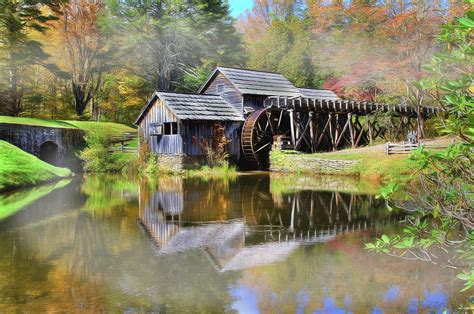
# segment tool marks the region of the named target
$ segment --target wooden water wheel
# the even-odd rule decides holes
[[[242,150],[249,167],[255,169],[267,169],[269,165],[269,153],[272,147],[274,135],[285,134],[285,124],[286,120],[282,110],[278,110],[263,108],[255,111],[249,115],[244,124],[241,136],[241,140]]]

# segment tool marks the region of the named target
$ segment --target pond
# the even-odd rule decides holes
[[[459,292],[463,283],[455,279],[456,272],[429,264],[374,254],[364,249],[364,243],[383,233],[396,232],[403,215],[387,211],[384,201],[364,192],[359,182],[335,178],[293,177],[262,173],[243,175],[231,180],[181,178],[173,177],[156,179],[152,182],[130,181],[119,175],[86,176],[0,197],[0,206],[8,213],[0,217],[0,312],[23,311],[43,312],[48,311],[166,312],[319,313],[393,313],[442,312],[446,309],[455,310],[466,304],[468,296]]]

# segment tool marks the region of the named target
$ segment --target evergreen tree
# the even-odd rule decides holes
[[[233,20],[229,15],[229,8],[227,3],[219,0],[207,1],[202,0],[160,1],[147,1],[139,2],[131,0],[109,0],[106,22],[115,35],[117,45],[122,52],[117,59],[133,72],[148,81],[153,82],[154,88],[160,90],[189,90],[196,85],[187,86],[185,76],[196,71],[200,67],[205,66],[207,70],[218,64],[225,65],[241,65],[243,61],[243,49],[240,38],[233,25]]]

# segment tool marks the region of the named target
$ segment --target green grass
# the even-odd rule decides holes
[[[76,128],[76,127],[65,121],[56,120],[52,120],[32,118],[15,117],[5,116],[0,116],[0,123],[19,124],[26,125],[41,126],[45,127],[64,128]]]
[[[358,151],[331,153],[320,153],[303,155],[307,158],[310,157],[332,160],[351,160],[359,162],[354,166],[336,174],[345,175],[357,176],[374,181],[383,182],[387,182],[394,179],[405,181],[411,181],[412,172],[409,165],[409,155],[386,155],[383,150],[377,151],[372,151],[363,150]],[[295,153],[290,151],[275,152],[277,153],[272,152],[271,162],[281,165],[292,165],[295,161]],[[331,172],[326,173],[319,171],[318,174],[335,174]],[[292,168],[297,172],[296,166]]]
[[[238,172],[235,166],[230,165],[226,164],[221,166],[215,167],[203,166],[197,170],[186,170],[185,176],[190,178],[197,177],[204,178],[202,177],[213,178],[235,178],[238,176]]]
[[[395,179],[399,179],[403,181],[409,180],[412,173],[408,163],[410,155],[386,155],[384,151],[362,151],[360,152],[320,154],[313,154],[314,157],[341,160],[354,160],[358,161],[358,165],[354,167],[353,171],[362,177],[376,179],[386,182]]]
[[[55,183],[41,186],[37,187],[24,191],[17,192],[6,196],[0,196],[0,221],[14,214],[30,204],[48,194],[54,190],[65,186],[71,182],[71,179],[65,179]]]
[[[42,161],[36,157],[4,141],[0,141],[0,191],[10,189],[25,187],[61,178],[69,177],[71,173],[70,169],[56,167]]]
[[[109,122],[105,122],[83,121],[78,121],[67,120],[63,121],[60,121],[68,124],[72,126],[83,130],[87,132],[101,133],[106,134],[134,133],[136,130],[126,125],[117,123]]]
[[[81,121],[67,120],[54,120],[31,118],[16,117],[4,116],[0,116],[0,123],[20,124],[25,125],[41,126],[45,127],[66,128],[80,129],[89,132],[101,132],[105,134],[130,133],[136,132],[135,129],[123,124],[108,122]]]

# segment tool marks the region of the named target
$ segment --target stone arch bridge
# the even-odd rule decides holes
[[[44,161],[57,166],[67,167],[75,171],[81,171],[81,163],[76,153],[79,149],[83,148],[85,144],[83,130],[72,128],[58,128],[18,124],[0,123],[0,140],[4,140],[39,158]]]

